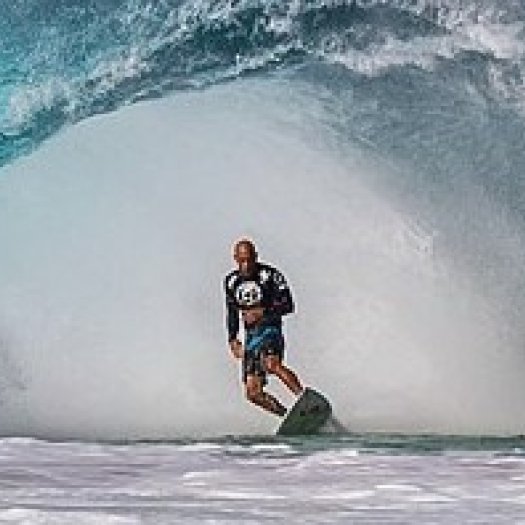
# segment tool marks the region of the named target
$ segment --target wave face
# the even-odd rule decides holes
[[[308,381],[329,393],[343,422],[355,430],[502,434],[523,433],[525,274],[525,88],[525,9],[522,2],[468,1],[260,1],[68,2],[27,0],[6,6],[0,24],[0,238],[4,254],[0,260],[0,329],[2,433],[58,437],[167,437],[271,431],[273,422],[241,403],[234,369],[225,357],[220,280],[229,267],[229,245],[239,234],[253,235],[264,257],[286,270],[296,291],[300,314],[289,322],[290,361]]]

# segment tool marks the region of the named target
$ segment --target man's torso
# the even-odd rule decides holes
[[[269,306],[273,298],[273,293],[276,277],[279,272],[270,265],[262,263],[258,263],[252,276],[242,276],[238,270],[234,270],[227,275],[226,282],[227,290],[235,300],[236,304],[239,309],[247,309],[251,308]]]

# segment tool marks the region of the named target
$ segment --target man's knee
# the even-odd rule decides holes
[[[271,355],[264,358],[264,363],[265,369],[268,373],[272,374],[276,374],[281,370],[282,366],[280,359],[276,356]]]
[[[262,399],[263,397],[263,392],[259,390],[251,389],[246,388],[246,397],[250,402],[258,404]]]

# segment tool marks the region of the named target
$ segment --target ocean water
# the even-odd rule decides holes
[[[525,432],[525,273],[525,9],[521,1],[469,0],[239,1],[20,1],[0,4],[0,38],[0,521],[7,523],[353,522],[374,523],[525,523],[523,439]],[[287,360],[305,382],[326,393],[347,433],[297,440],[272,438],[277,422],[244,402],[237,363],[231,360],[225,342],[222,278],[231,267],[231,243],[244,234],[256,240],[262,259],[281,267],[291,283],[298,309],[286,322]],[[289,405],[291,396],[273,381],[269,387]]]
[[[2,440],[1,508],[0,517],[3,523],[98,523],[135,524],[200,523],[523,523],[524,439],[502,439],[356,435],[343,437],[278,440],[244,437],[178,442],[91,444],[72,442],[53,443],[26,439]]]

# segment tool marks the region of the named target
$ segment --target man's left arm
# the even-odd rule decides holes
[[[274,270],[272,277],[272,288],[273,292],[270,303],[267,307],[265,313],[265,317],[280,317],[294,312],[295,306],[290,288],[283,274],[279,270]]]

